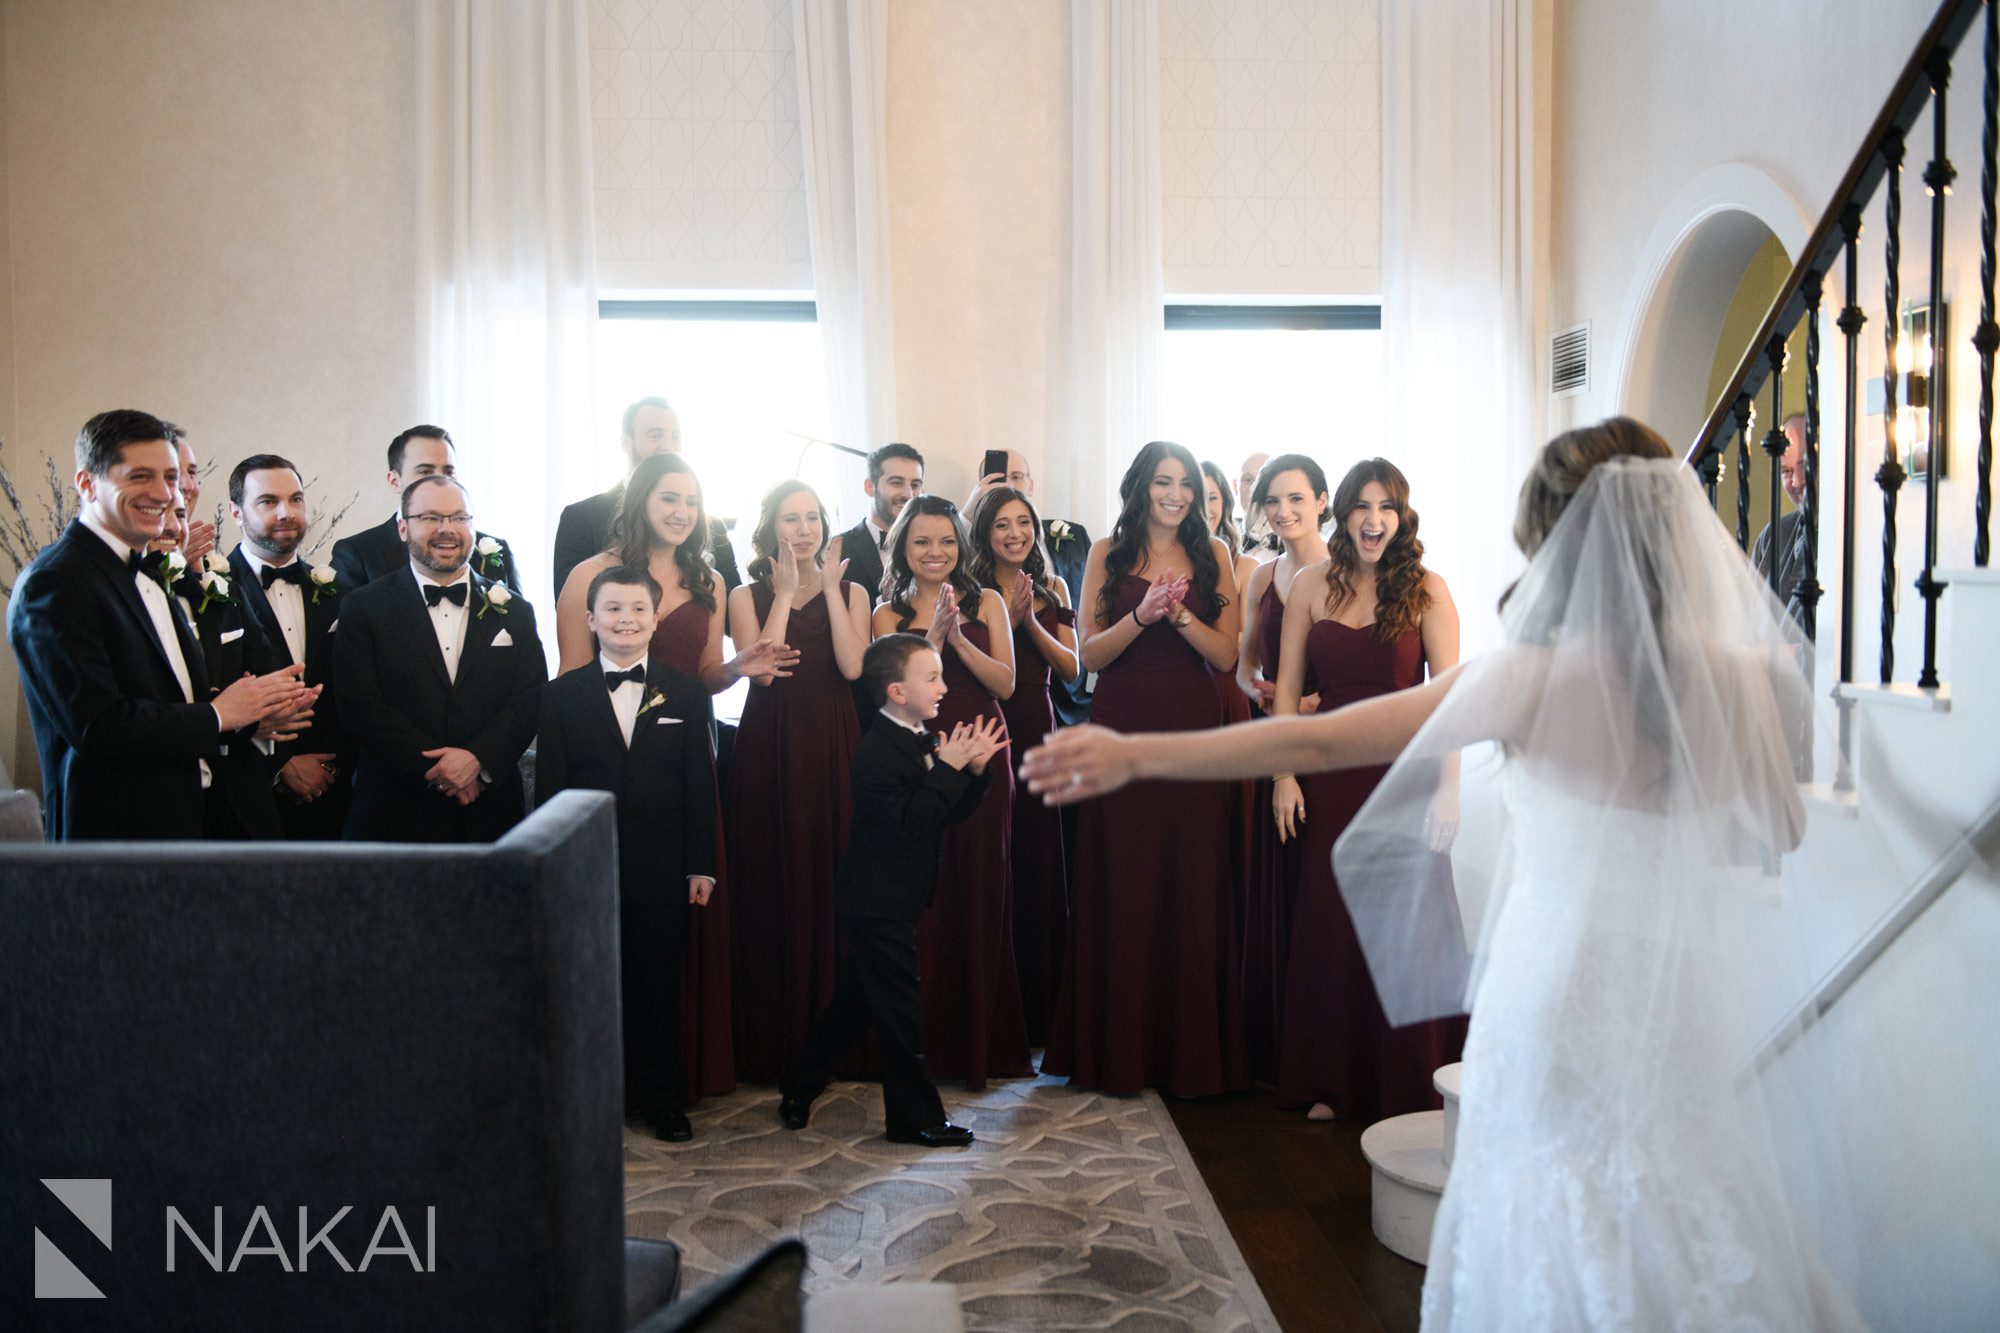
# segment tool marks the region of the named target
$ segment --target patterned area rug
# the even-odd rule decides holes
[[[889,1144],[883,1137],[879,1086],[837,1082],[815,1104],[812,1126],[792,1134],[777,1123],[775,1090],[747,1089],[693,1108],[694,1142],[672,1146],[629,1128],[625,1137],[627,1234],[672,1240],[682,1248],[688,1291],[741,1263],[775,1239],[798,1234],[811,1252],[806,1288],[912,1279],[954,1283],[970,1329],[1276,1330],[1277,1324],[1156,1093],[1122,1099],[1071,1090],[1058,1079],[994,1083],[981,1093],[945,1092],[948,1115],[979,1135],[969,1149],[928,1151]]]

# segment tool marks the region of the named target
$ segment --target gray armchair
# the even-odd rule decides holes
[[[624,1241],[614,807],[605,794],[563,793],[496,845],[476,846],[120,844],[0,846],[0,1213],[21,1208],[16,1244],[0,1246],[0,1307],[47,1286],[85,1282],[104,1299],[29,1303],[36,1326],[85,1328],[494,1329],[625,1330],[673,1298],[679,1270],[673,1247]],[[103,1193],[111,1206],[101,1231],[88,1205]]]

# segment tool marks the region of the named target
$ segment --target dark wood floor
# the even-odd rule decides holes
[[[1360,1124],[1306,1122],[1302,1115],[1278,1110],[1268,1089],[1203,1101],[1166,1099],[1174,1120],[1277,1319],[1286,1332],[1377,1330],[1389,1333],[1418,1329],[1423,1268],[1389,1252],[1373,1238],[1370,1221],[1369,1170],[1359,1148]]]

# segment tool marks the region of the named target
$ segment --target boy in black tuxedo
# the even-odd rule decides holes
[[[918,919],[934,898],[942,829],[973,814],[987,789],[986,763],[1008,743],[1002,725],[990,719],[957,726],[947,739],[924,731],[946,692],[940,656],[921,635],[890,634],[870,645],[863,659],[862,680],[879,711],[855,754],[852,828],[848,853],[836,873],[836,911],[845,947],[830,1001],[781,1083],[780,1118],[789,1130],[806,1126],[812,1104],[863,1030],[873,1026],[883,1051],[885,1116],[889,1141],[931,1147],[971,1144],[972,1132],[948,1121],[921,1051],[922,999],[917,960]]]
[[[648,657],[659,591],[648,573],[626,567],[611,567],[594,576],[587,593],[587,624],[601,646],[599,658],[560,676],[544,691],[536,761],[537,802],[567,788],[605,790],[617,795],[623,1021],[627,1102],[659,1138],[675,1143],[691,1139],[679,1045],[680,993],[690,905],[706,905],[714,887],[717,794],[709,742],[710,702],[706,687]]]

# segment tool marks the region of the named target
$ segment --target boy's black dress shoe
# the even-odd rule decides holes
[[[664,1141],[677,1143],[690,1141],[692,1137],[691,1125],[685,1111],[677,1109],[666,1109],[644,1115],[643,1121],[656,1137]]]
[[[781,1098],[778,1109],[779,1116],[785,1129],[794,1131],[804,1129],[809,1122],[812,1099],[804,1097],[787,1095]]]
[[[930,1148],[967,1146],[974,1142],[974,1135],[972,1131],[947,1120],[935,1126],[916,1130],[903,1130],[892,1128],[887,1131],[886,1137],[891,1143],[907,1144]]]

